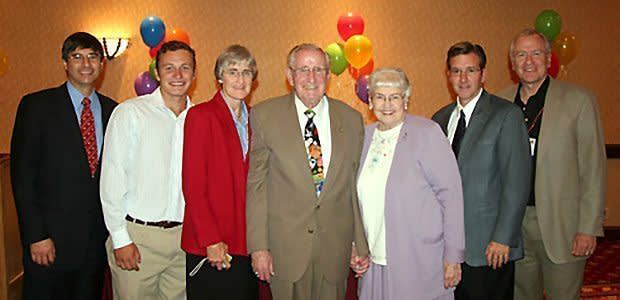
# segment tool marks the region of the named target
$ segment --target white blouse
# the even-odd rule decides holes
[[[357,191],[362,213],[362,217],[370,251],[370,256],[374,264],[387,265],[385,223],[384,212],[385,196],[387,181],[399,135],[402,127],[402,123],[395,127],[384,131],[375,130],[372,139],[365,161],[358,180]]]

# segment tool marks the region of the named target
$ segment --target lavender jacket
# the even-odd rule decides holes
[[[465,250],[463,198],[461,179],[457,163],[448,141],[439,126],[431,120],[407,115],[399,136],[387,182],[385,201],[385,214],[388,288],[390,299],[432,299],[453,292],[443,287],[443,261],[455,263],[464,262]],[[361,159],[362,169],[377,123],[366,126],[364,145]],[[371,274],[366,274],[365,278],[372,278]]]

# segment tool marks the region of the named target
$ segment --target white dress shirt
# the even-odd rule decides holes
[[[456,101],[456,105],[450,117],[447,129],[448,133],[448,137],[451,144],[452,143],[457,126],[460,115],[460,111],[463,110],[465,117],[465,121],[466,129],[469,124],[469,121],[479,99],[482,93],[483,89],[481,88],[477,95],[463,107],[460,102],[458,96]]]
[[[118,105],[113,112],[109,120],[105,137],[101,175],[100,190],[104,219],[112,240],[114,250],[133,243],[126,229],[126,215],[145,221],[182,221],[184,212],[184,200],[182,192],[181,178],[184,126],[186,114],[191,104],[188,97],[186,109],[177,116],[166,106],[158,88],[153,93],[128,100]]]
[[[326,179],[330,162],[332,145],[331,140],[330,118],[329,113],[329,105],[327,97],[324,95],[320,102],[312,109],[316,113],[313,120],[317,129],[321,146],[321,151],[323,163],[323,175]],[[304,141],[305,126],[309,118],[303,113],[309,109],[295,94],[295,104],[301,131],[300,132],[302,141]],[[307,154],[309,149],[305,146]]]
[[[368,152],[358,179],[357,191],[361,208],[363,224],[366,234],[372,262],[379,265],[387,265],[385,218],[384,212],[387,181],[391,167],[395,150],[403,123],[401,123],[393,128],[383,131],[375,129]]]

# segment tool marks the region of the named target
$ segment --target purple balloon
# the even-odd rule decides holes
[[[360,76],[357,81],[355,87],[356,93],[359,99],[363,102],[367,104],[369,103],[368,100],[368,76]]]
[[[139,96],[152,93],[159,86],[158,82],[151,77],[148,71],[146,71],[139,74],[134,83],[134,87],[137,95]]]

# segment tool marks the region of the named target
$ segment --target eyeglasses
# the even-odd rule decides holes
[[[400,93],[385,95],[378,93],[373,95],[372,94],[372,98],[375,102],[379,102],[381,103],[389,101],[392,102],[396,102],[404,100],[404,95]]]
[[[100,59],[100,57],[99,53],[93,52],[94,53],[89,53],[85,55],[84,55],[80,53],[74,53],[69,55],[69,60],[73,62],[82,62],[85,57],[87,60],[92,62],[101,60]]]
[[[236,77],[234,78],[241,77],[244,79],[249,79],[253,77],[253,74],[251,70],[246,69],[241,71],[233,68],[234,69],[228,69],[223,71],[224,74],[230,77]]]
[[[535,59],[545,57],[543,56],[547,54],[547,51],[543,50],[535,50],[530,52],[524,51],[517,51],[514,55],[515,60],[522,60],[526,59],[529,56]]]
[[[296,73],[304,76],[308,76],[312,73],[322,76],[327,74],[327,68],[321,67],[308,67],[294,68],[290,67],[291,70]]]
[[[480,68],[474,67],[469,67],[465,69],[453,68],[452,67],[449,71],[450,76],[453,77],[459,77],[463,74],[464,74],[469,77],[470,76],[472,76],[480,72],[481,70]]]

